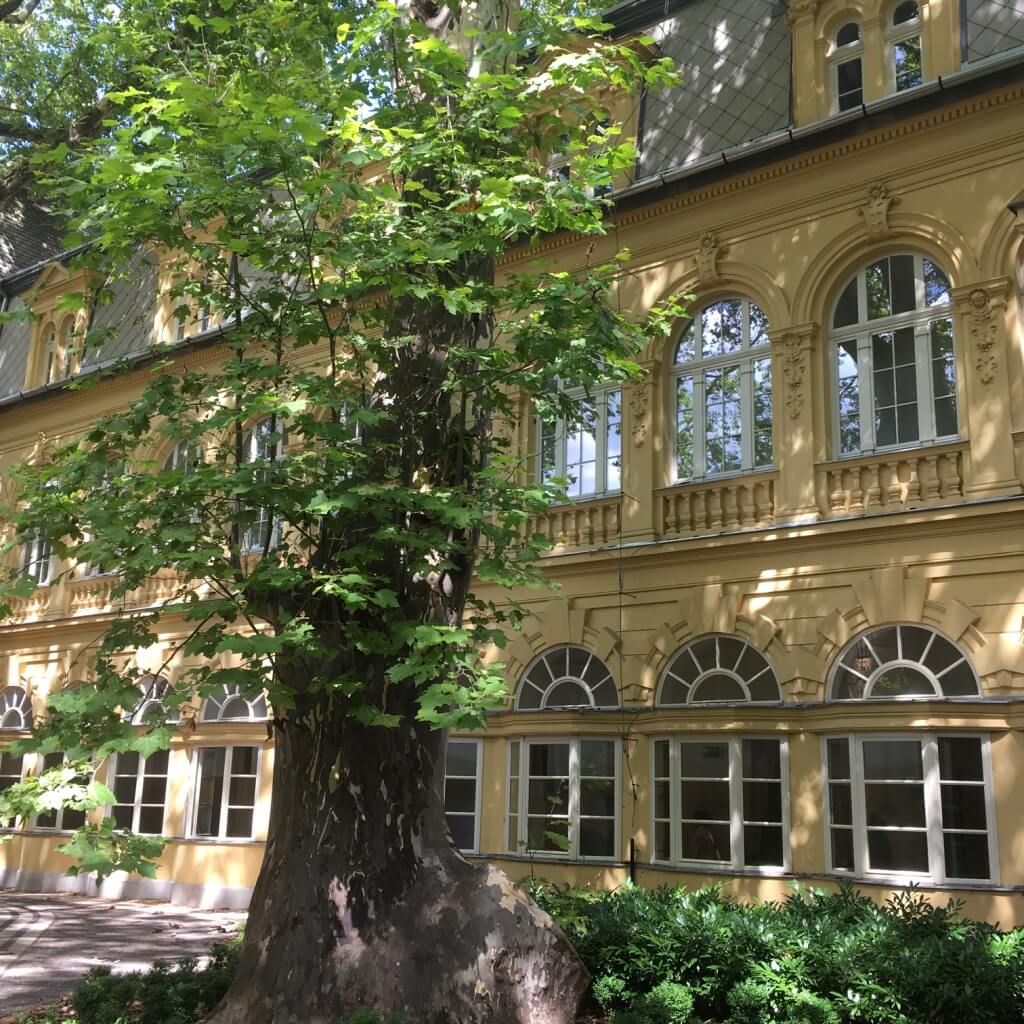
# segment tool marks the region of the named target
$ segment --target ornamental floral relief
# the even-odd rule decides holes
[[[997,310],[984,289],[977,288],[971,291],[967,301],[968,332],[975,358],[975,367],[981,383],[990,384],[995,378],[999,366],[996,346],[998,335]]]
[[[816,329],[816,325],[808,325],[801,328],[782,332],[780,337],[782,352],[782,362],[785,385],[785,404],[788,415],[793,419],[798,419],[801,415],[806,399],[805,382],[809,363],[808,354],[812,347]]]
[[[629,395],[629,403],[631,434],[634,447],[639,448],[643,447],[646,442],[649,431],[649,412],[651,392],[651,384],[649,378],[631,387]]]
[[[863,219],[868,238],[875,239],[886,236],[891,230],[889,222],[890,207],[900,202],[899,198],[892,195],[884,181],[874,181],[869,187],[865,205],[860,208],[859,214]]]

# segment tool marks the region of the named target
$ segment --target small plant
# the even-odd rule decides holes
[[[396,1015],[388,1015],[386,1018],[381,1016],[377,1011],[373,1010],[361,1009],[346,1018],[343,1024],[402,1024],[401,1018]]]

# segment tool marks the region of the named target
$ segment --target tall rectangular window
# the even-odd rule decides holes
[[[144,758],[136,752],[119,753],[114,760],[111,788],[115,796],[115,802],[111,809],[111,813],[118,827],[141,834],[159,835],[163,833],[169,761],[169,751],[163,750]]]
[[[654,861],[684,865],[717,865],[734,870],[785,870],[788,865],[788,804],[785,742],[774,738],[732,737],[719,739],[660,739],[653,744],[654,818]]]
[[[24,765],[24,755],[15,755],[3,749],[0,753],[0,792],[4,791],[22,780]]]
[[[444,804],[448,826],[454,843],[462,852],[479,852],[479,842],[481,740],[448,739],[445,769]]]
[[[53,810],[42,813],[35,817],[35,828],[62,831],[70,831],[83,827],[86,821],[86,812],[72,807],[60,807]],[[66,762],[66,755],[61,752],[52,752],[44,755],[42,765],[43,772],[58,768]],[[87,783],[89,779],[79,776],[75,781],[83,785]]]
[[[987,738],[975,736],[885,736],[828,738],[825,753],[828,778],[828,826],[831,871],[863,876],[922,877],[941,885],[948,881],[996,881],[995,852],[991,823],[991,772]]]
[[[562,740],[533,740],[513,741],[510,745],[509,768],[509,849],[514,852],[530,851],[575,859],[613,859],[617,856],[619,749],[618,740],[574,738]]]
[[[197,749],[193,794],[192,827],[191,834],[198,837],[239,838],[252,838],[259,765],[259,748],[254,746],[202,748]]]
[[[622,413],[621,392],[618,388],[596,392],[593,397],[579,400],[579,419],[568,423],[538,423],[540,477],[542,481],[564,480],[567,496],[573,500],[620,492],[622,475]]]

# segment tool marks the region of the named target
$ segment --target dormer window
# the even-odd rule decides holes
[[[831,85],[835,112],[841,112],[860,106],[863,102],[863,44],[860,26],[855,22],[850,22],[841,26],[835,34],[829,59],[831,71]]]
[[[922,85],[923,79],[920,6],[912,0],[905,0],[894,8],[888,33],[888,48],[891,85],[896,93]]]
[[[57,367],[59,361],[58,357],[57,334],[55,325],[51,324],[46,330],[44,346],[42,382],[44,386],[59,378]]]

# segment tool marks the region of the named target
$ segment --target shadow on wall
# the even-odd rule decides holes
[[[648,95],[640,138],[637,177],[642,177],[688,163],[743,142],[754,140],[789,125],[791,36],[781,5],[771,0],[702,0],[684,5],[678,12],[648,30],[663,52],[674,61],[684,80],[679,88]]]

